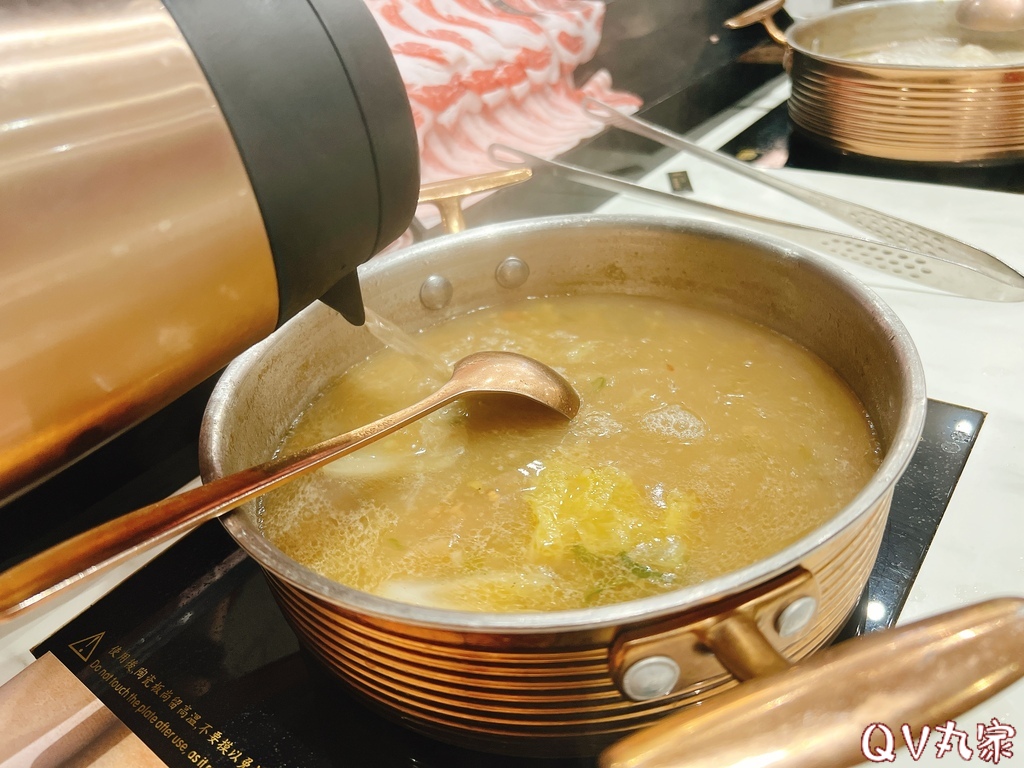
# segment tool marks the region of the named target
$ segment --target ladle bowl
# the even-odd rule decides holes
[[[1024,0],[961,0],[956,12],[956,20],[962,26],[973,31],[998,33],[1024,30]]]

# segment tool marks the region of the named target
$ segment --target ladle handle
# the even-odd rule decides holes
[[[1024,301],[1024,277],[1017,275],[1017,281],[1007,282],[973,266],[925,254],[892,244],[887,244],[794,223],[775,220],[718,206],[653,189],[612,176],[556,160],[546,160],[517,149],[494,143],[489,149],[489,157],[498,164],[510,167],[529,165],[535,173],[542,170],[571,181],[635,199],[682,210],[717,221],[731,222],[758,232],[772,234],[815,250],[920,284],[929,286],[961,296],[992,301]]]
[[[839,768],[865,763],[864,749],[885,750],[886,745],[861,743],[873,724],[885,725],[894,736],[894,745],[903,745],[902,727],[907,724],[915,744],[919,743],[923,725],[932,728],[946,723],[1024,676],[1024,599],[1001,598],[959,609],[897,629],[875,633],[839,644],[777,674],[746,682],[612,745],[601,755],[600,768],[735,768],[754,765],[764,768]]]
[[[449,382],[421,401],[360,428],[319,443],[295,454],[279,458],[226,476],[129,513],[80,534],[34,556],[0,574],[0,623],[90,576],[106,570],[143,551],[167,541],[233,509],[250,500],[380,438],[457,399],[464,391]]]

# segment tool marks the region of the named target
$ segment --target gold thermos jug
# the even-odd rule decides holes
[[[322,298],[358,325],[364,317],[355,268],[402,233],[413,216],[419,182],[416,136],[406,95],[390,51],[362,0],[4,0],[0,13],[0,504],[18,494],[184,393],[315,299]]]

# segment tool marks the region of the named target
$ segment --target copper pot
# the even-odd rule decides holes
[[[955,19],[957,3],[940,0],[888,0],[855,4],[797,23],[783,33],[771,19],[782,7],[785,0],[768,0],[726,22],[726,27],[737,28],[761,22],[775,40],[786,47],[786,63],[793,85],[788,109],[793,123],[810,136],[838,150],[885,159],[945,163],[990,164],[1024,159],[1024,54],[1021,63],[959,66],[952,62],[945,66],[867,63],[854,58],[893,43],[941,39],[1024,50],[1024,40],[1018,32],[981,37],[959,27]]]
[[[360,274],[367,305],[408,329],[427,326],[476,308],[541,294],[620,292],[649,295],[726,310],[767,325],[804,344],[834,367],[860,397],[876,426],[885,453],[880,468],[861,492],[826,524],[780,552],[742,570],[668,594],[597,608],[534,614],[469,613],[411,606],[363,593],[321,577],[287,557],[261,535],[256,509],[243,508],[224,519],[228,531],[265,569],[277,599],[299,637],[324,666],[364,698],[422,732],[470,747],[522,754],[550,755],[595,751],[617,737],[736,685],[737,679],[773,671],[814,652],[832,638],[855,606],[877,553],[895,483],[911,458],[922,428],[926,403],[922,367],[908,334],[892,312],[844,272],[782,242],[719,225],[668,218],[573,216],[492,226],[436,240],[375,259]],[[332,377],[375,349],[376,341],[316,304],[231,365],[215,390],[204,420],[201,451],[204,480],[268,459],[296,416]]]

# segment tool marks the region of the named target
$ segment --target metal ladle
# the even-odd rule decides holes
[[[956,11],[956,20],[964,28],[981,32],[1008,32],[1024,30],[1024,0],[961,0]]]
[[[555,371],[530,357],[508,352],[489,351],[471,354],[456,363],[450,380],[421,401],[371,423],[289,455],[226,476],[135,511],[80,534],[37,555],[0,574],[0,622],[86,578],[118,564],[136,554],[164,542],[277,487],[375,441],[464,396],[484,394],[507,394],[521,396],[547,407],[571,420],[577,413],[581,402],[573,387]]]

